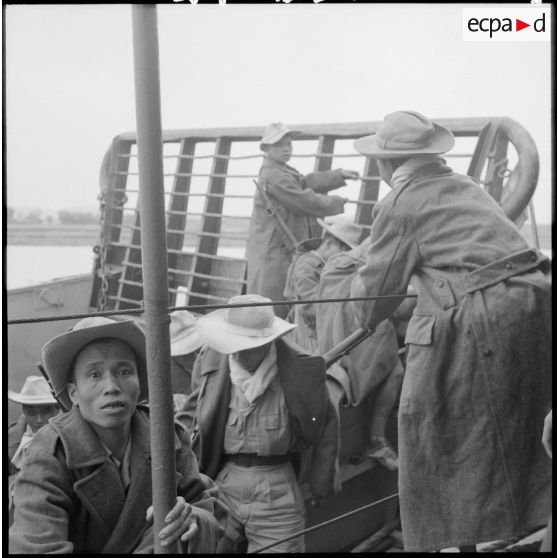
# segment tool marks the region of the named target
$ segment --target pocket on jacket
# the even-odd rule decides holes
[[[264,429],[269,430],[273,430],[281,428],[280,415],[278,414],[268,414],[266,415],[262,415],[261,418]]]
[[[413,315],[408,325],[405,340],[405,344],[426,345],[431,345],[433,341],[434,331],[434,325],[436,320],[436,316],[420,315]]]

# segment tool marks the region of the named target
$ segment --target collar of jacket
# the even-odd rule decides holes
[[[108,459],[108,454],[93,429],[80,413],[79,408],[74,406],[71,411],[60,415],[51,421],[52,427],[58,434],[64,449],[67,465],[71,470],[101,463]],[[146,406],[137,407],[131,419],[131,426],[132,444],[135,449],[146,455],[150,455],[149,417]],[[175,431],[174,436],[174,446],[177,451],[182,445]]]
[[[268,157],[264,157],[264,161],[262,166],[281,170],[290,172],[298,176],[302,176],[300,172],[291,166],[286,163],[282,163]]]
[[[325,384],[325,363],[322,357],[318,355],[310,355],[302,352],[284,338],[280,338],[275,341],[277,353],[278,376],[285,396],[285,400],[290,414],[292,427],[305,442],[311,445],[316,444],[320,438],[325,424],[327,408],[327,394]],[[200,369],[200,375],[205,376],[218,372],[217,376],[223,381],[227,380],[230,385],[228,362],[228,356],[209,349],[203,361],[203,365]]]

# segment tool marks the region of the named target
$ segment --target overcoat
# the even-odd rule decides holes
[[[10,476],[15,475],[18,471],[17,467],[11,461],[18,449],[25,431],[27,427],[27,423],[25,417],[22,413],[16,422],[9,425],[8,430],[8,450],[7,454],[8,462],[8,472]]]
[[[358,345],[339,361],[340,367],[333,367],[327,372],[343,386],[345,397],[345,405],[357,406],[378,387],[380,383],[392,374],[403,375],[403,368],[398,353],[398,342],[395,327],[392,321],[388,318],[377,325],[374,333]],[[318,346],[319,353],[324,354],[357,330],[360,326],[349,302],[334,302],[316,305],[316,319]],[[325,264],[320,277],[317,297],[326,299],[333,298],[347,298],[350,294],[351,283],[357,271],[364,264],[364,257],[356,253],[355,249],[349,252],[342,252],[331,257]]]
[[[309,448],[313,448],[310,469],[310,490],[314,496],[323,498],[332,494],[337,488],[335,461],[338,452],[337,421],[325,384],[325,363],[321,357],[304,354],[289,342],[281,338],[276,340],[278,375],[289,413],[290,425],[297,439],[291,455],[293,466],[300,472],[304,451]],[[227,355],[221,354],[206,346],[202,349],[194,366],[191,393],[183,408],[183,412],[176,415],[176,419],[186,425],[192,432],[193,448],[198,459],[200,470],[212,478],[216,477],[223,465],[223,451],[225,427],[228,416],[231,391],[230,373]]]
[[[316,298],[321,274],[325,261],[316,251],[323,240],[320,238],[311,238],[299,244],[288,271],[286,285],[284,294],[287,300],[310,300]],[[313,354],[317,348],[316,325],[316,304],[309,303],[293,305],[290,314],[297,326],[292,332],[293,340],[308,352]]]
[[[76,406],[70,412],[55,417],[35,435],[28,449],[14,488],[15,518],[9,533],[9,553],[110,553],[153,552],[152,531],[145,518],[147,508],[152,504],[149,420],[146,409],[138,407],[132,417],[131,432],[130,484],[125,494],[118,471],[92,428],[83,418]],[[199,473],[196,461],[191,449],[189,435],[181,425],[177,424],[174,439],[176,466],[177,493],[190,503],[199,527],[197,538],[189,545],[190,552],[214,552],[226,519],[227,510],[217,499],[218,490],[214,482]]]
[[[366,262],[354,279],[351,294],[359,296],[405,293],[410,280],[419,298],[407,330],[408,356],[399,409],[399,488],[401,517],[405,550],[425,551],[502,539],[546,523],[551,503],[551,467],[540,442],[543,420],[551,405],[551,287],[540,268],[549,262],[542,253],[529,247],[495,201],[471,178],[454,173],[441,158],[419,167],[376,205]],[[391,313],[397,303],[380,301],[369,303],[353,302],[362,323],[377,323]]]
[[[311,237],[309,217],[321,217],[343,213],[345,199],[334,195],[327,195],[328,191],[346,185],[340,170],[311,173],[304,176],[292,167],[266,158],[259,172],[259,185],[266,190],[274,207],[298,242]],[[249,229],[249,234],[246,252],[247,262],[247,292],[267,297],[273,300],[284,300],[283,292],[291,256],[284,251],[285,242],[274,218],[268,213],[260,192],[256,191]],[[283,318],[287,315],[286,306],[275,307],[275,313]]]

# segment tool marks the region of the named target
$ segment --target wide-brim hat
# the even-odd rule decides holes
[[[272,306],[249,306],[218,310],[201,317],[198,321],[198,331],[203,342],[216,351],[225,354],[230,354],[264,345],[271,342],[298,326],[282,319],[275,315]],[[227,303],[231,304],[243,304],[267,302],[271,302],[270,299],[258,295],[249,294],[232,297]]]
[[[264,146],[272,145],[280,141],[284,136],[288,135],[292,137],[300,135],[300,132],[290,129],[286,126],[280,122],[276,122],[268,125],[265,129],[262,137],[260,141],[260,149],[264,150]]]
[[[353,145],[358,152],[372,158],[403,158],[417,155],[436,154],[441,154],[451,150],[455,143],[455,139],[451,131],[431,121],[420,113],[412,111],[398,111],[389,114],[385,117],[376,134],[363,137],[354,141]]]
[[[94,341],[103,338],[114,338],[125,342],[131,346],[137,356],[138,371],[140,386],[140,400],[147,399],[148,393],[145,336],[141,328],[132,320],[116,321],[103,317],[97,316],[82,319],[71,330],[57,336],[46,343],[42,349],[42,358],[43,364],[57,398],[67,409],[71,408],[72,404],[66,388],[70,378],[72,366],[76,357],[83,347]]]
[[[363,229],[349,218],[344,216],[330,219],[328,222],[318,218],[317,221],[320,226],[331,235],[340,240],[351,248],[355,248],[358,244],[362,235]]]
[[[200,348],[203,344],[197,328],[197,320],[195,316],[186,310],[177,310],[170,314],[171,321],[170,324],[170,334],[171,356],[185,355],[193,352]]]
[[[58,403],[51,393],[50,388],[46,380],[40,376],[31,375],[26,378],[20,393],[8,389],[8,398],[18,403],[25,405],[53,405]]]

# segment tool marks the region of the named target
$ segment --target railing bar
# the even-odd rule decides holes
[[[222,239],[244,241],[248,239],[248,235],[239,233],[238,235],[230,234],[211,233],[207,232],[202,234],[206,236],[215,236]],[[167,229],[167,233],[178,234],[182,234],[189,237],[198,238],[201,233],[197,232],[193,232],[185,230]],[[114,223],[111,227],[129,230],[140,230],[140,227],[133,225],[122,225]],[[139,249],[140,245],[122,243],[120,242],[111,242],[111,246],[118,246],[126,248],[131,247],[135,247]],[[171,252],[172,248],[167,251]]]
[[[133,299],[129,299],[125,297],[114,295],[108,295],[107,298],[111,300],[125,302],[129,303],[134,304],[139,308],[143,308],[143,306],[140,301],[139,303],[138,301]]]
[[[163,193],[167,196],[174,196],[178,197],[182,196],[195,197],[205,197],[209,194],[203,193],[173,192],[169,191]],[[214,197],[234,198],[245,199],[251,199],[255,196],[252,195],[232,194],[210,194]],[[135,189],[129,189],[121,191],[124,193],[139,193],[139,190]]]

